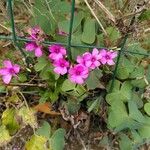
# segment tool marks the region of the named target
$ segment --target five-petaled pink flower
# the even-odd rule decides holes
[[[26,51],[31,51],[29,52],[34,51],[36,57],[41,57],[43,53],[42,50],[42,46],[37,45],[35,42],[28,42],[30,43],[26,43],[25,48]]]
[[[89,72],[88,68],[80,64],[78,64],[73,67],[69,69],[69,78],[73,83],[82,84],[83,84],[85,80],[88,76]]]
[[[12,64],[10,60],[6,60],[3,62],[4,68],[1,68],[0,70],[0,74],[2,77],[2,79],[5,84],[9,84],[12,78],[12,76],[17,76],[17,74],[18,74],[20,70],[20,66],[16,64]]]
[[[77,61],[78,63],[83,65],[91,69],[95,69],[95,68],[100,66],[101,62],[100,64],[100,60],[102,57],[98,50],[99,49],[94,48],[92,52],[92,53],[87,52],[82,55],[82,57],[80,56],[77,57]]]
[[[109,50],[102,49],[100,52],[100,53],[102,57],[100,60],[101,63],[103,64],[114,65],[115,63],[113,59],[116,57],[117,57],[117,52],[111,51],[113,50],[107,51]]]
[[[62,58],[58,59],[60,60],[54,61],[54,63],[53,64],[55,68],[54,67],[54,72],[58,74],[63,75],[67,73],[69,65],[69,62]]]
[[[66,54],[66,49],[63,47],[59,45],[52,45],[50,46],[49,47],[50,54],[49,57],[50,59],[55,61],[61,59],[59,58],[63,58]]]
[[[29,52],[34,51],[36,57],[41,57],[43,54],[42,49],[42,45],[40,45],[40,42],[44,40],[43,36],[43,32],[40,27],[36,26],[34,27],[29,29],[28,32],[30,36],[27,38],[30,40],[34,40],[34,41],[26,43],[25,46],[25,50],[27,51],[31,51]]]
[[[43,33],[42,29],[38,26],[34,26],[36,27],[30,28],[29,27],[28,32],[30,36],[29,38],[33,40],[42,41],[43,39]]]

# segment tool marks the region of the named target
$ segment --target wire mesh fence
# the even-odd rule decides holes
[[[18,50],[20,50],[21,53],[25,59],[27,64],[29,64],[28,59],[25,53],[18,43],[18,42],[23,41],[23,42],[27,42],[34,41],[23,37],[21,37],[17,36],[15,28],[14,16],[12,4],[12,0],[7,0],[8,7],[8,11],[11,25],[11,28],[12,34],[9,36],[0,35],[0,40],[4,40],[3,39],[7,40],[11,40]],[[98,48],[100,49],[104,47],[98,47],[95,45],[89,45],[73,44],[72,41],[72,34],[74,18],[75,10],[75,0],[72,0],[71,3],[71,13],[69,31],[68,37],[68,41],[69,42],[65,43],[58,42],[46,41],[41,42],[46,45],[55,44],[57,44],[62,45],[67,47],[68,51],[68,53],[69,59],[73,59],[71,57],[71,49],[72,47],[79,48]],[[125,53],[126,54],[142,55],[149,58],[150,54],[148,54],[137,52],[126,50],[125,49],[126,42],[128,38],[129,34],[127,33],[122,40],[121,43],[118,47],[119,50],[118,55],[112,77],[112,81],[110,91],[111,92],[114,86],[114,83],[117,71],[120,61],[121,56]],[[130,25],[131,27],[133,23],[135,18],[133,17],[131,21]]]

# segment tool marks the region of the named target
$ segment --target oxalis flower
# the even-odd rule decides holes
[[[17,74],[18,74],[20,70],[20,66],[16,64],[13,65],[11,62],[12,61],[6,60],[3,62],[4,68],[1,68],[0,70],[0,74],[2,77],[2,79],[5,84],[9,84],[13,76],[17,76]]]
[[[30,52],[33,51],[34,51],[36,57],[41,57],[43,54],[42,50],[42,46],[38,44],[45,39],[43,37],[43,32],[40,27],[36,26],[37,27],[30,28],[28,31],[28,32],[30,36],[27,38],[31,40],[35,40],[36,41],[26,43],[25,48],[25,50]]]
[[[61,59],[59,58],[63,58],[66,54],[66,49],[63,47],[59,45],[52,45],[50,46],[49,47],[50,54],[49,57],[50,59],[55,61]]]
[[[43,38],[43,34],[44,34],[42,30],[39,26],[34,26],[36,27],[30,28],[29,27],[28,32],[30,36],[28,37],[31,39],[39,41],[43,41],[44,39]]]
[[[83,84],[85,80],[88,76],[89,72],[88,68],[80,64],[78,64],[73,67],[69,69],[69,78],[73,83],[82,84]]]
[[[54,72],[60,75],[62,75],[66,74],[68,70],[67,69],[69,66],[69,62],[62,58],[58,59],[60,60],[54,61],[54,63],[53,64],[55,68],[54,67]]]
[[[34,51],[36,57],[41,57],[43,54],[42,50],[42,46],[37,45],[36,42],[28,42],[30,43],[26,43],[25,48],[26,51],[31,51],[29,52]]]
[[[114,50],[107,51],[109,50],[102,49],[100,52],[100,53],[102,57],[100,60],[100,61],[103,65],[106,64],[110,65],[114,65],[115,63],[113,59],[117,57],[117,52],[112,51]]]
[[[92,53],[87,52],[82,55],[83,56],[78,56],[77,58],[77,62],[80,64],[85,65],[83,66],[87,67],[91,69],[95,69],[95,68],[100,66],[101,62],[100,64],[100,60],[102,57],[98,50],[99,49],[94,48],[92,52]]]

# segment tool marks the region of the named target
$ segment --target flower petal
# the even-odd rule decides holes
[[[3,69],[0,69],[0,75],[3,75],[1,76],[6,75],[9,73],[9,69],[5,68],[1,68]]]
[[[4,62],[3,60],[4,67],[8,68],[12,68],[12,64],[10,60],[5,60]]]
[[[84,81],[79,75],[78,77],[76,77],[75,81],[77,82],[75,83],[82,84],[84,83]]]
[[[35,56],[37,57],[41,57],[43,53],[42,54],[42,49],[39,45],[35,50]]]
[[[13,68],[15,72],[15,73],[19,73],[20,69],[20,66],[16,64],[13,66]]]
[[[96,48],[94,48],[92,52],[92,55],[98,55],[99,53],[98,49]]]
[[[32,51],[36,48],[36,44],[33,42],[29,42],[31,43],[27,43],[25,46],[26,51]]]
[[[109,65],[114,65],[115,64],[113,60],[108,60],[107,63]]]
[[[106,64],[107,61],[104,56],[101,60],[100,58],[100,61],[103,65]]]
[[[9,84],[11,80],[12,76],[11,74],[6,74],[8,75],[5,75],[2,77],[3,81],[5,84]]]
[[[103,48],[100,52],[101,56],[105,56],[107,53],[108,52],[104,49]]]

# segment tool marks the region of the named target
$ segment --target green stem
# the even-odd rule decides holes
[[[67,46],[70,60],[72,60],[71,49],[71,43],[72,35],[73,23],[74,19],[75,5],[75,0],[72,0],[71,14],[70,24],[69,31],[68,44],[68,48]]]

